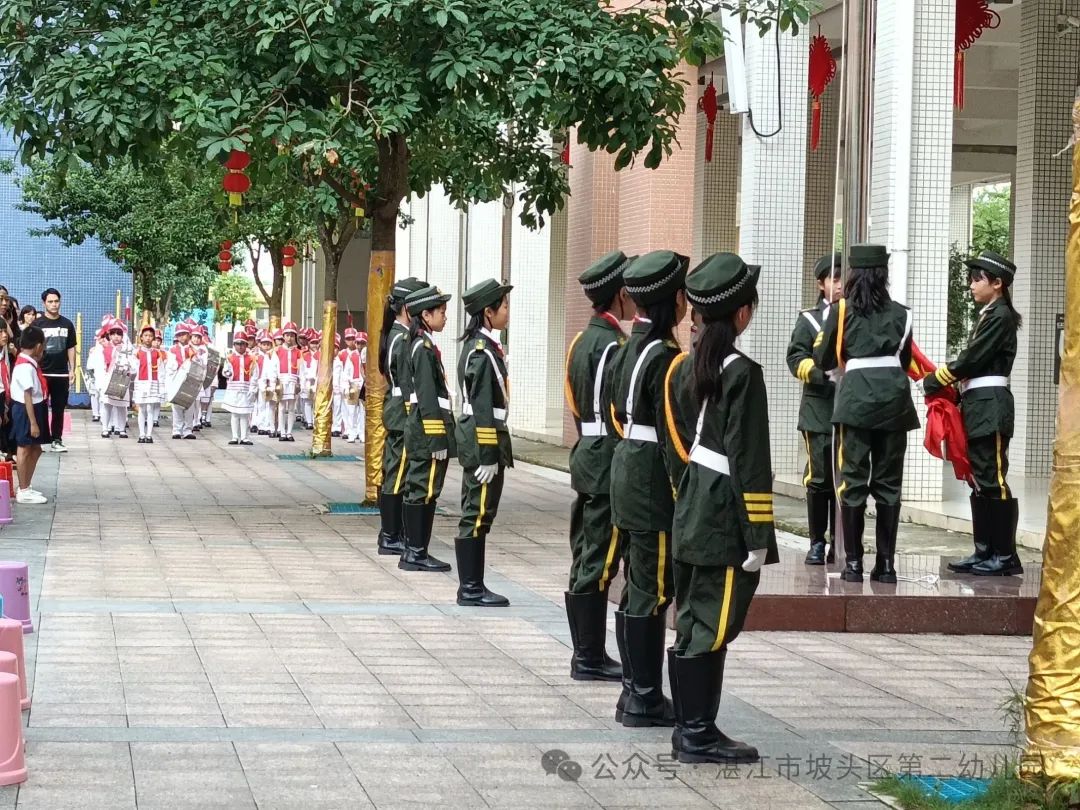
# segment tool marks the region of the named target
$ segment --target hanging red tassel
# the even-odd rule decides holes
[[[961,110],[964,108],[965,96],[965,58],[963,50],[957,50],[955,55],[954,72],[954,107]]]
[[[716,88],[711,77],[698,104],[699,108],[705,115],[707,123],[705,142],[705,162],[712,162],[715,123],[718,111],[718,102]]]
[[[810,45],[808,74],[810,90],[813,99],[811,121],[810,145],[811,151],[816,151],[820,142],[820,134],[822,110],[820,98],[835,76],[837,65],[827,38],[822,35],[819,27],[819,32],[811,41]]]
[[[564,142],[561,157],[563,164],[569,166],[571,158],[570,157],[570,144],[568,136]]]
[[[963,109],[965,97],[965,63],[964,51],[971,47],[986,29],[996,29],[1000,24],[1000,16],[994,11],[988,8],[988,0],[957,0],[956,5],[955,47],[956,55],[954,66],[954,106],[958,109]]]

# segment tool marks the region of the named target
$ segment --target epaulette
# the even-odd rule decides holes
[[[425,338],[424,343],[424,347],[427,348],[431,348],[431,342]]]
[[[663,341],[663,345],[668,348],[681,349],[680,345],[674,340],[669,338]]]
[[[485,340],[479,338],[476,342],[475,348],[478,350],[482,350],[486,348]]]

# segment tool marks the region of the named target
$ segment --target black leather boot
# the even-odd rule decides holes
[[[876,522],[876,558],[875,565],[870,575],[872,581],[888,584],[895,584],[897,580],[894,564],[900,512],[900,504],[891,505],[878,504]]]
[[[624,632],[627,656],[631,664],[630,692],[624,704],[621,723],[626,727],[672,726],[674,722],[674,711],[670,700],[665,697],[662,690],[665,641],[664,613],[659,615],[637,616],[626,615],[624,619]]]
[[[989,559],[977,564],[970,569],[970,573],[979,576],[1010,576],[1023,574],[1023,568],[1016,551],[1015,540],[1018,521],[1018,501],[1013,498],[1004,500],[986,499],[988,504],[988,518],[990,525],[988,532],[991,541],[992,555]]]
[[[969,573],[973,567],[989,559],[992,554],[989,538],[992,527],[989,520],[988,499],[983,498],[976,495],[971,495],[970,499],[974,545],[975,552],[967,557],[947,565],[949,570],[960,573]]]
[[[579,594],[565,592],[564,597],[574,650],[571,663],[571,679],[584,681],[620,681],[623,675],[621,665],[606,654],[606,631],[607,601],[605,592],[598,591],[593,593]]]
[[[830,493],[825,492],[807,491],[807,507],[808,525],[811,545],[808,553],[804,561],[805,565],[824,565],[826,561],[826,538],[829,522]]]
[[[631,663],[627,653],[625,633],[625,612],[618,609],[615,613],[615,630],[622,671],[622,688],[619,698],[617,699],[615,716],[616,722],[622,723],[626,703],[630,696],[632,686]]]
[[[673,754],[683,763],[742,763],[756,762],[759,758],[757,749],[749,744],[729,738],[719,730],[715,722],[721,699],[726,648],[700,656],[671,655],[669,662],[674,664],[672,681],[673,693],[677,690],[678,720],[672,735]]]
[[[841,575],[842,580],[852,582],[863,582],[863,571],[862,562],[863,554],[862,539],[864,530],[865,514],[865,505],[854,507],[841,504],[841,515],[845,552],[847,559],[845,568]]]
[[[459,587],[457,593],[457,604],[461,606],[501,607],[510,605],[508,598],[488,590],[484,583],[486,536],[473,538],[455,538],[455,550],[459,580]]]
[[[427,554],[430,541],[432,522],[429,522],[429,513],[433,522],[434,504],[413,504],[405,503],[403,507],[403,519],[406,536],[405,548],[398,563],[400,569],[409,571],[444,572],[451,570],[451,566]]]
[[[402,517],[403,503],[403,495],[390,495],[379,492],[379,506],[382,520],[381,527],[378,537],[378,555],[400,555],[404,552],[403,525]]]

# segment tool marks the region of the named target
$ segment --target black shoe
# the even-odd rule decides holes
[[[993,507],[987,504],[988,499],[972,494],[969,499],[971,509],[974,549],[974,553],[965,558],[948,564],[948,570],[959,573],[969,573],[973,567],[991,558],[992,554],[989,537],[993,529],[988,517]]]
[[[170,437],[174,440],[178,440],[182,438],[180,434],[175,433]]]
[[[107,439],[111,437],[111,432],[107,431],[103,431],[100,436]]]
[[[380,492],[378,499],[381,518],[381,527],[378,535],[377,544],[378,554],[387,556],[392,555],[400,556],[404,552],[405,546],[402,521],[403,495],[390,495]]]
[[[489,590],[484,583],[486,536],[473,538],[455,538],[455,551],[459,581],[459,587],[457,593],[457,605],[462,606],[491,607],[508,607],[510,603],[506,597]]]
[[[841,505],[841,517],[843,529],[843,537],[847,559],[845,568],[841,575],[842,580],[852,582],[863,582],[863,569],[862,565],[863,551],[862,542],[865,520],[865,504],[857,507]]]
[[[160,425],[159,421],[154,421],[153,423],[153,427],[155,428],[159,428],[161,426]]]
[[[624,638],[627,656],[631,664],[630,694],[624,704],[621,724],[626,727],[674,726],[675,719],[672,703],[663,693],[663,667],[665,643],[665,612],[657,615],[641,616],[625,615],[624,620]]]
[[[897,580],[894,564],[897,537],[900,518],[900,504],[889,505],[878,503],[877,507],[876,528],[876,558],[875,565],[870,574],[871,580],[886,584],[895,584]]]
[[[145,443],[145,438],[141,436],[140,436],[137,441],[137,443],[141,444]]]
[[[606,635],[607,601],[605,592],[598,591],[593,593],[575,594],[566,591],[564,595],[568,622],[574,649],[571,662],[571,679],[583,681],[621,681],[623,676],[621,665],[606,654]]]
[[[152,437],[147,437],[146,439],[146,443],[151,444],[155,443]]]
[[[233,446],[239,445],[239,440],[233,439],[234,440],[230,440],[227,444]]]
[[[199,437],[196,436],[192,433],[187,435],[183,437],[183,439],[188,440],[195,440]]]
[[[972,567],[970,573],[979,576],[1011,576],[1023,574],[1023,567],[1016,552],[1015,539],[1018,522],[1018,502],[1014,497],[1005,500],[988,499],[988,513],[991,527],[989,533],[993,553],[990,558]]]
[[[97,423],[101,421],[100,417],[96,416],[92,417],[92,423]]]
[[[118,437],[122,439],[125,439],[130,438],[129,437],[126,431],[121,431],[118,435]]]
[[[805,565],[824,565],[826,561],[826,544],[825,540],[828,529],[831,500],[831,493],[827,492],[807,491],[807,510],[809,534],[811,542],[810,549],[804,561]]]
[[[410,571],[435,572],[446,572],[451,570],[451,566],[429,555],[428,551],[431,535],[435,504],[412,504],[404,503],[403,508],[403,520],[406,536],[405,549],[398,562],[399,569]],[[431,522],[427,519],[430,510]]]
[[[290,435],[286,437],[286,441],[291,442],[295,442],[295,438],[291,435]]]
[[[253,442],[245,439],[246,440],[240,440],[239,443],[242,446],[253,446]]]
[[[278,438],[279,442],[286,442],[288,441],[288,437],[284,436],[279,436]]]
[[[331,436],[334,438],[338,438],[342,437],[340,431],[335,430],[331,432]]]
[[[280,432],[274,431],[274,432],[270,433],[270,437],[273,438],[281,438],[281,436]]]
[[[672,753],[681,763],[750,763],[758,761],[759,755],[756,748],[746,743],[727,737],[715,724],[721,698],[724,668],[726,660],[726,648],[698,656],[676,655],[672,649],[668,651],[669,670],[673,697],[677,710],[677,722],[672,735]]]
[[[617,723],[622,723],[626,703],[630,697],[632,685],[631,672],[631,663],[626,651],[625,630],[625,611],[616,609],[615,616],[615,629],[618,651],[620,658],[622,673],[622,689],[616,704],[615,719]]]
[[[804,564],[809,565],[818,566],[825,565],[826,559],[826,543],[823,541],[812,541],[808,552],[804,560]]]

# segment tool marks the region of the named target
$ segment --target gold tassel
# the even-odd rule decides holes
[[[322,338],[320,349],[317,386],[314,407],[314,426],[311,452],[312,456],[332,456],[331,444],[332,440],[332,370],[334,350],[334,339],[336,330],[338,305],[336,300],[325,300],[323,309]]]
[[[383,408],[386,391],[386,382],[379,370],[378,363],[385,302],[393,287],[396,269],[396,253],[392,250],[372,251],[369,264],[367,329],[368,335],[368,359],[366,375],[365,426],[365,503],[376,503],[383,478],[382,459],[386,435],[383,423]]]

